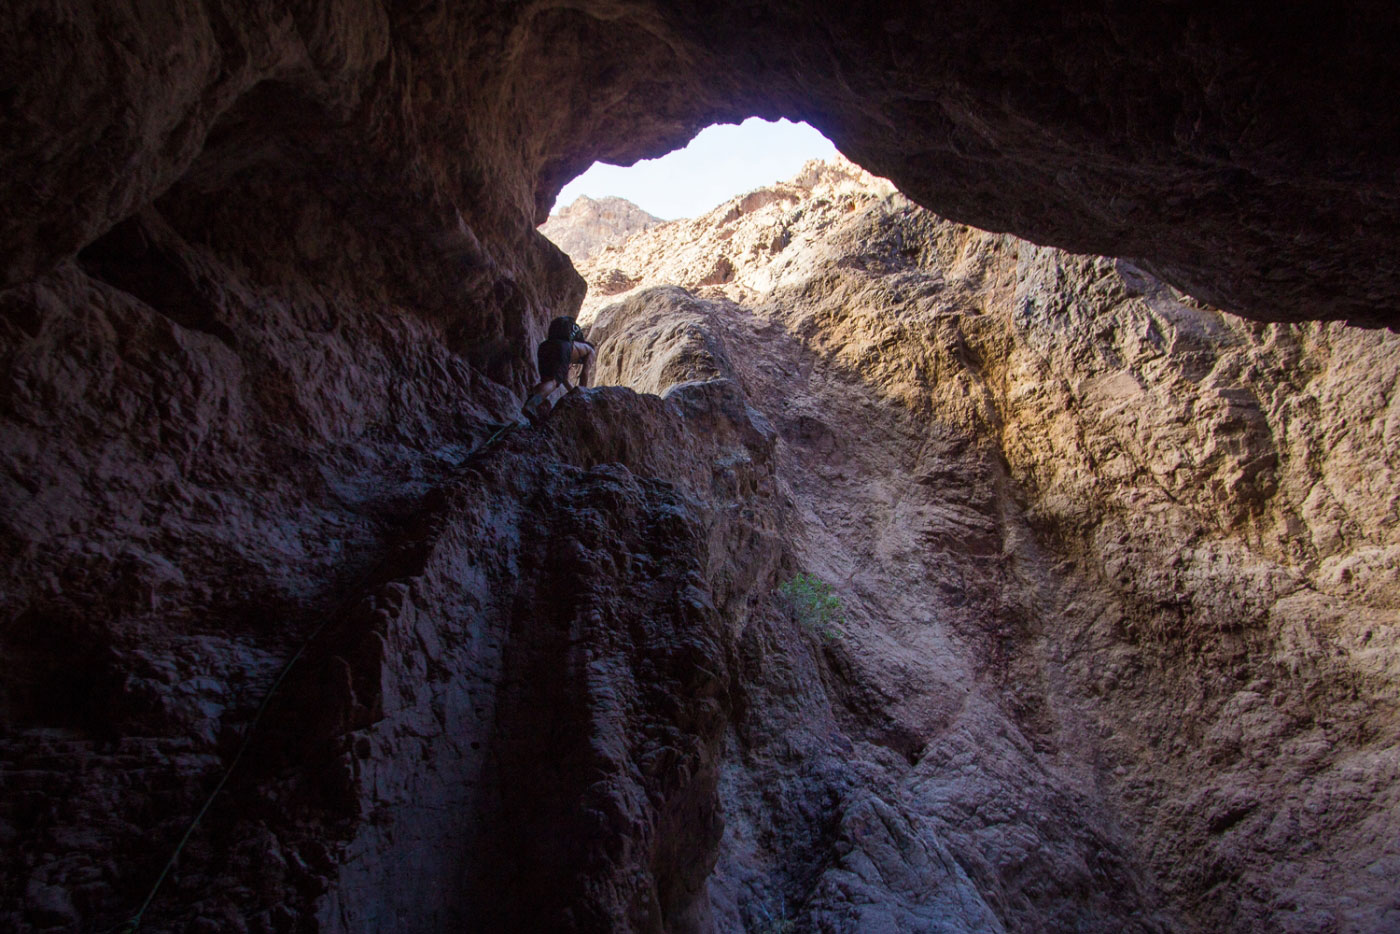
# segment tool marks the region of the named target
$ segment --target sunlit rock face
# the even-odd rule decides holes
[[[552,214],[540,228],[540,232],[561,249],[577,264],[609,245],[623,242],[632,234],[663,222],[626,199],[615,197],[596,199],[581,195],[569,205]]]
[[[700,217],[659,225],[645,234],[609,244],[577,265],[589,288],[580,310],[584,320],[593,317],[599,309],[647,285],[673,284],[683,286],[703,298],[722,298],[741,303],[761,298],[784,284],[810,280],[821,266],[843,251],[844,244],[827,242],[834,224],[844,220],[843,215],[880,197],[894,196],[895,186],[838,156],[828,161],[811,159],[793,178],[735,196]]]
[[[1334,328],[1259,331],[1228,317],[1176,314],[1190,303],[1140,270],[1258,319],[1343,318],[1385,324],[1395,293],[1393,13],[1330,8],[1322,18],[1190,6],[912,5],[878,18],[844,5],[17,2],[0,11],[0,923],[25,930],[104,930],[129,917],[227,764],[285,662],[306,646],[226,789],[145,917],[147,930],[1073,928],[1080,922],[1212,928],[1239,891],[1244,917],[1288,927],[1390,924],[1393,356],[1382,338]],[[616,343],[691,356],[656,374],[608,363],[614,379],[660,388],[685,376],[664,402],[619,390],[571,397],[547,427],[479,448],[515,411],[550,313],[579,306],[585,282],[538,232],[557,191],[593,160],[655,156],[687,140],[700,126],[754,114],[804,118],[921,203],[993,229],[1127,258],[1122,270],[997,238],[943,358],[880,325],[848,350],[876,395],[829,432],[820,411],[785,423],[791,372],[755,391],[721,329]],[[849,428],[899,396],[888,435],[919,447],[926,492],[957,486],[966,501],[928,516],[949,524],[935,562],[920,537],[871,538],[863,566],[908,562],[911,579],[943,580],[955,628],[925,628],[903,667],[811,640],[772,589],[805,565],[846,586],[849,572],[813,562],[801,473],[784,474],[785,444],[832,453],[832,482],[870,479],[869,511],[905,515],[853,455],[841,462]],[[733,255],[680,284],[703,290],[809,284],[813,302],[861,271],[895,270],[887,298],[906,315],[900,266],[941,256],[936,280],[979,268],[983,236],[917,219],[910,241],[969,245],[966,254],[927,246],[802,263],[765,286]],[[1051,568],[1045,592],[1028,606],[1010,583],[1000,605],[982,568]],[[1078,641],[1060,645],[1029,621],[1107,603]],[[1055,711],[1080,710],[1103,770],[1060,743]],[[1182,798],[1195,760],[1151,757],[1212,749],[1211,797]],[[964,708],[980,709],[962,749],[920,752]],[[1070,564],[1007,564],[1008,541],[1035,543]],[[911,421],[919,374],[960,373]],[[846,587],[855,639],[869,640],[872,610]],[[1074,669],[1036,700],[1037,658]],[[992,308],[1060,324],[1040,334]],[[930,778],[923,790],[899,791],[903,768]]]
[[[1396,336],[1336,326],[1252,325],[1192,302],[1126,263],[1071,255],[942,221],[847,164],[816,164],[791,181],[736,198],[702,217],[649,230],[581,267],[589,281],[617,270],[637,283],[629,292],[586,300],[603,349],[599,378],[655,393],[696,378],[735,382],[778,433],[777,476],[792,509],[792,561],[836,585],[847,621],[838,639],[792,638],[781,604],[751,622],[739,646],[746,666],[721,797],[728,825],[710,895],[734,931],[780,916],[808,930],[1387,930],[1400,916],[1388,878],[1400,865],[1396,760],[1400,538],[1395,397],[1367,389],[1400,377]],[[720,262],[732,273],[718,284],[708,270]]]

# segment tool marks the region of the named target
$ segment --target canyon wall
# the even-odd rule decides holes
[[[1322,325],[1252,325],[1196,304],[1126,263],[1065,254],[939,220],[849,164],[813,165],[791,182],[736,198],[703,217],[652,229],[582,266],[590,281],[634,281],[633,290],[587,300],[603,353],[599,379],[657,393],[689,379],[732,379],[778,432],[778,475],[795,515],[792,561],[835,584],[847,621],[835,640],[759,615],[740,643],[747,665],[723,801],[730,825],[711,892],[737,931],[785,917],[799,930],[1006,930],[1385,931],[1396,925],[1397,654],[1400,554],[1395,476],[1400,350],[1394,337]]]
[[[585,196],[581,196],[570,204],[551,214],[547,221],[539,227],[540,232],[567,254],[574,263],[582,262],[607,245],[625,240],[630,234],[661,224],[662,220],[648,213],[625,199],[614,197],[595,199]]]
[[[960,696],[995,709],[971,722],[1012,724],[999,693],[939,693],[965,682],[987,602],[973,568],[1002,553],[979,511],[1026,497],[1025,541],[1053,541],[1107,608],[1083,638],[1123,663],[1082,708],[1114,725],[1139,710],[1112,689],[1170,672],[1172,620],[1242,613],[1253,628],[1201,627],[1200,677],[1245,674],[1239,692],[1207,683],[1171,723],[1242,723],[1306,739],[1269,780],[1312,790],[1278,821],[1281,845],[1345,813],[1360,843],[1330,837],[1362,924],[1390,910],[1365,887],[1392,877],[1383,812],[1356,803],[1385,795],[1388,668],[1389,551],[1388,414],[1360,420],[1348,406],[1388,413],[1387,356],[1351,330],[1262,331],[1220,316],[1125,333],[1077,383],[1034,368],[1099,329],[1107,311],[1190,305],[1144,271],[1255,319],[1395,321],[1395,79],[1386,43],[1396,12],[1361,5],[1253,13],[1195,6],[908,4],[872,20],[862,9],[790,2],[758,8],[616,0],[583,4],[181,2],[65,4],[21,0],[0,10],[0,446],[0,739],[2,923],[25,930],[105,930],[130,916],[239,746],[277,673],[306,645],[223,796],[144,920],[150,930],[437,930],[478,920],[555,929],[774,926],[801,910],[817,925],[870,924],[886,889],[937,894],[890,897],[891,925],[1051,923],[1227,911],[1230,872],[1255,884],[1253,916],[1327,925],[1308,893],[1325,860],[1172,862],[1210,847],[1148,795],[1153,730],[1116,740],[1113,788],[1098,793],[1078,757],[1043,781],[1020,769],[1034,752],[987,751],[977,730],[941,771],[920,744]],[[978,379],[940,405],[960,413],[926,455],[931,490],[983,409],[1012,426],[1053,415],[1064,439],[979,441],[969,505],[944,511],[970,543],[945,558],[964,627],[915,636],[898,692],[857,672],[858,654],[804,643],[771,588],[816,555],[794,478],[780,477],[787,435],[837,450],[816,415],[793,430],[778,411],[738,383],[682,390],[663,403],[617,390],[568,400],[550,427],[479,449],[516,410],[545,320],[583,300],[584,282],[536,229],[563,183],[593,161],[661,155],[709,122],[756,115],[804,118],[927,207],[1062,246],[1135,258],[1125,274],[1007,240],[998,256],[1024,255],[1026,307],[1064,325],[1021,350],[968,323],[946,351],[971,373],[1008,374],[999,409],[982,403]],[[1155,420],[1111,367],[1166,340],[1193,386],[1224,340],[1241,379],[1271,372],[1267,406],[1219,390],[1205,410]],[[1050,583],[1043,603],[1005,606],[985,680],[1032,681],[1045,606],[1086,607]],[[880,791],[910,761],[938,775],[919,809]],[[1221,832],[1255,835],[1272,797],[1250,811],[1221,804]],[[1221,427],[1178,456],[1166,441],[1204,421]],[[1170,468],[1111,453],[1128,443],[1161,446]],[[754,784],[784,757],[830,767]],[[1083,303],[1052,297],[1081,273],[1098,284]],[[1259,645],[1278,646],[1278,671],[1257,677]],[[1179,567],[1149,558],[1168,531]],[[1325,471],[1292,512],[1271,509]],[[1231,567],[1258,567],[1259,589],[1243,589]],[[1053,838],[1064,859],[1023,858]],[[1237,512],[1223,539],[1195,533]],[[1290,456],[1258,441],[1260,419]]]

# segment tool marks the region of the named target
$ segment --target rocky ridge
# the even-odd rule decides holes
[[[792,179],[736,196],[698,218],[679,220],[661,225],[649,235],[607,245],[577,267],[589,286],[580,312],[585,319],[604,304],[647,284],[668,283],[685,285],[701,297],[722,297],[741,302],[772,291],[786,279],[808,279],[822,254],[822,242],[835,217],[877,193],[894,194],[894,186],[840,157],[830,161],[810,160]]]
[[[576,264],[582,262],[607,245],[624,240],[631,234],[657,225],[664,222],[624,198],[612,197],[594,199],[584,195],[550,215],[547,221],[539,227],[540,232],[567,254]]]

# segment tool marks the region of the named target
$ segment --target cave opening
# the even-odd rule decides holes
[[[808,160],[833,158],[838,150],[826,136],[806,122],[752,117],[733,123],[717,123],[703,128],[683,146],[655,159],[644,159],[625,167],[598,161],[564,186],[556,197],[556,212],[569,207],[578,196],[621,197],[662,221],[696,217],[731,197],[790,177]]]
[[[737,122],[712,124],[700,130],[686,144],[656,158],[640,160],[625,166],[598,161],[559,190],[554,209],[538,229],[579,267],[586,266],[593,255],[609,247],[618,247],[633,234],[663,225],[697,219],[733,199],[751,195],[750,201],[735,206],[742,211],[750,210],[765,198],[758,193],[793,178],[813,161],[846,161],[830,140],[807,122],[751,117]],[[613,277],[589,282],[582,315],[590,319],[600,296],[615,295],[624,280]],[[724,281],[732,270],[729,260],[720,259],[710,277],[715,283]]]
[[[1366,714],[1330,673],[1315,683],[1347,711],[1319,726],[1309,700],[1281,686],[1275,665],[1298,652],[1277,627],[1313,625],[1283,590],[1346,552],[1323,505],[1329,472],[1346,467],[1283,442],[1303,429],[1291,406],[1339,412],[1362,371],[1325,361],[1351,359],[1391,379],[1394,338],[1322,326],[1257,325],[1195,299],[1133,261],[1063,251],[942,219],[852,165],[847,178],[790,179],[733,197],[706,214],[624,231],[575,263],[588,285],[582,312],[605,343],[601,380],[670,399],[716,442],[714,492],[747,510],[771,481],[797,506],[775,566],[756,561],[734,715],[746,761],[763,762],[768,735],[806,728],[798,714],[778,726],[744,720],[745,710],[780,719],[773,697],[792,703],[793,683],[765,668],[765,654],[823,673],[833,729],[870,761],[897,762],[931,798],[1049,816],[1026,833],[1083,855],[1089,874],[1079,881],[1038,852],[1036,873],[1069,890],[1083,884],[1100,917],[1153,914],[1150,931],[1274,911],[1145,852],[1109,817],[1116,808],[1189,850],[1175,823],[1186,798],[1203,810],[1198,833],[1266,873],[1283,864],[1317,872],[1301,835],[1268,857],[1244,853],[1271,832],[1255,790],[1279,781],[1273,765],[1255,768],[1247,782],[1199,794],[1193,784],[1241,746],[1292,744]],[[714,886],[750,884],[726,859],[771,860],[760,899],[726,909],[751,929],[819,904],[820,855],[848,834],[857,809],[823,809],[798,793],[773,792],[771,811],[732,786],[723,791],[727,821],[770,835],[763,845],[725,842]],[[952,734],[994,723],[1032,758],[1103,756],[1109,768],[1070,766],[1063,781],[1010,775],[1019,753],[964,747]],[[1002,917],[1033,929],[1038,895],[965,849],[954,860]],[[806,579],[829,586],[841,618],[835,627],[809,619],[772,584]],[[766,763],[772,789],[821,780],[808,760]],[[1237,710],[1280,710],[1268,733],[1224,735]],[[719,411],[759,413],[768,445],[744,435],[744,421],[714,416]],[[1393,514],[1388,480],[1350,492]],[[948,769],[975,760],[979,788],[960,786]],[[1154,891],[1164,881],[1205,894],[1178,901]],[[1079,795],[1080,779],[1108,789],[1098,805]],[[576,405],[563,424],[590,424],[588,406]],[[1132,797],[1145,786],[1173,788],[1157,801]],[[813,823],[774,816],[810,808]],[[1305,387],[1288,373],[1326,373]],[[1186,724],[1183,707],[1217,725]],[[1352,846],[1333,830],[1333,853]],[[1373,809],[1364,792],[1349,807]]]
[[[0,925],[39,930],[106,929],[128,915],[228,761],[225,751],[294,644],[309,652],[287,691],[291,734],[274,732],[219,805],[221,842],[196,841],[158,905],[169,930],[405,929],[658,930],[1383,930],[1394,924],[1400,779],[1395,766],[1400,399],[1396,338],[1314,320],[1394,321],[1395,139],[1393,13],[1356,13],[1315,29],[1297,12],[1182,4],[921,4],[872,17],[864,5],[349,3],[324,6],[117,3],[53,14],[12,4],[23,37],[0,100],[20,131],[4,135],[0,235],[0,494],[4,660]],[[659,154],[709,124],[750,114],[808,116],[859,163],[761,180],[698,210],[641,207],[670,223],[575,267],[536,232],[555,192],[589,163]],[[617,353],[550,425],[502,434],[533,374],[530,348],[551,313],[580,305]],[[780,591],[804,573],[830,587],[832,618],[807,619]]]

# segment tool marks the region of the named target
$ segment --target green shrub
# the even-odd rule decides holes
[[[800,573],[779,586],[778,591],[785,597],[797,619],[802,625],[826,640],[833,640],[842,634],[842,628],[845,622],[841,601],[828,584],[820,578],[806,573]]]

